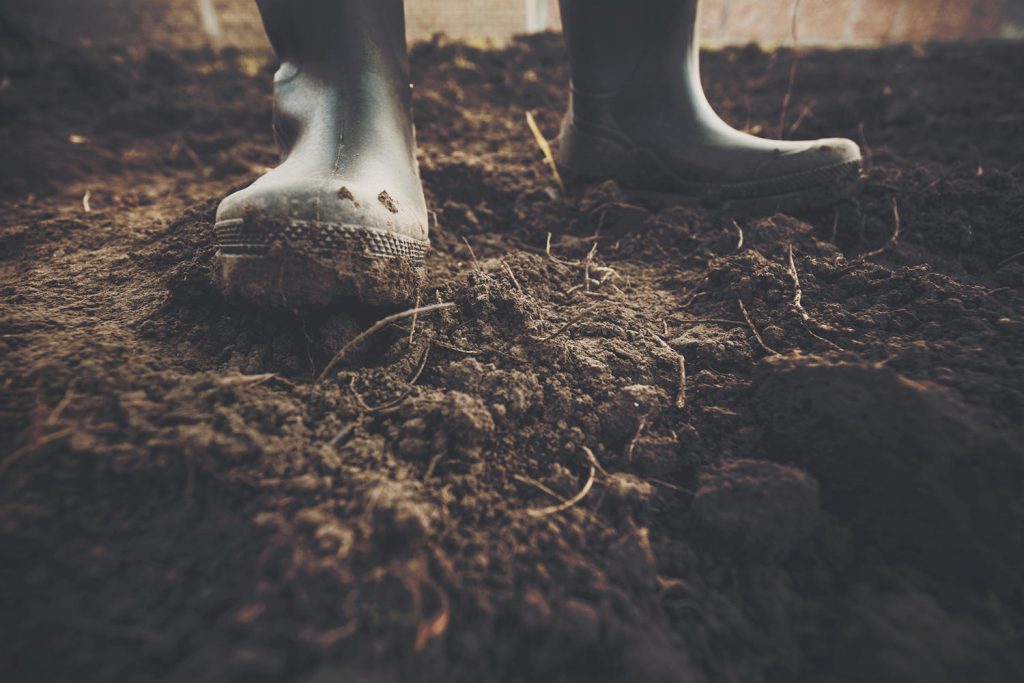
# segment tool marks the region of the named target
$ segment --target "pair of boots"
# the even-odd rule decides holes
[[[402,0],[257,0],[270,41],[283,63],[274,78],[274,131],[284,159],[280,166],[221,202],[215,223],[224,292],[270,305],[303,307],[323,305],[338,297],[355,297],[372,304],[396,303],[406,298],[429,246],[427,212],[416,161]],[[862,163],[858,145],[842,138],[793,143],[761,139],[732,129],[713,112],[700,85],[696,29],[698,0],[560,0],[571,69],[571,100],[558,141],[556,158],[568,182],[578,184],[613,179],[629,192],[736,210],[766,212],[829,204],[851,195],[859,185]]]

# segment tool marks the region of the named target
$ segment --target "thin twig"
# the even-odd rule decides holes
[[[569,509],[577,504],[585,498],[592,488],[595,480],[598,467],[596,459],[592,452],[588,447],[584,446],[582,447],[588,456],[590,467],[587,480],[581,490],[571,498],[559,504],[543,508],[529,509],[525,512],[530,516],[536,518],[543,518],[563,511]]]
[[[347,437],[355,430],[357,423],[355,422],[351,422],[341,429],[328,443],[329,446],[333,448],[338,446],[339,443]]]
[[[686,302],[682,303],[679,307],[680,309],[684,309],[689,307],[696,299],[702,296],[706,296],[709,292],[699,291],[700,287],[703,286],[703,282],[701,282]]]
[[[603,467],[599,462],[591,449],[586,446],[581,447],[589,463],[600,473],[605,476],[610,476],[608,472]]]
[[[522,294],[524,294],[524,290],[518,281],[510,265],[506,261],[501,261],[502,264],[509,276],[512,282],[518,291]]]
[[[678,364],[679,372],[678,391],[675,403],[676,408],[681,410],[686,408],[686,396],[687,382],[686,363],[685,358],[682,354],[678,354]]]
[[[0,477],[14,464],[19,460],[28,455],[32,454],[48,445],[71,435],[76,431],[72,428],[65,428],[40,437],[11,452],[0,464]]]
[[[406,389],[396,398],[386,402],[380,405],[367,408],[367,412],[378,412],[392,408],[400,404],[413,393],[415,389],[415,385],[425,368],[431,347],[429,341],[422,354],[418,367],[413,376],[407,383]]]
[[[45,425],[51,425],[57,422],[65,410],[75,398],[74,385],[73,381],[67,388],[63,396],[46,418],[43,423]]]
[[[530,336],[534,344],[539,344],[548,342],[565,332],[574,325],[592,313],[598,306],[597,305],[585,310],[578,315],[571,319],[548,336],[541,338]]]
[[[713,318],[701,317],[695,317],[693,318],[673,318],[673,322],[686,323],[707,323],[718,324],[737,325],[742,326],[747,324],[746,322],[732,319]]]
[[[594,483],[596,475],[596,469],[591,465],[587,480],[582,489],[574,496],[570,499],[556,505],[538,509],[530,509],[526,511],[529,516],[536,518],[540,518],[559,513],[572,507],[584,499],[591,489]]]
[[[1024,251],[1021,251],[1010,256],[1001,261],[997,266],[996,269],[1002,268],[1004,266],[1024,256]]]
[[[565,194],[566,188],[558,170],[550,145],[539,128],[532,113],[533,112],[527,111],[526,116],[527,123],[552,172],[552,174],[562,193]]]
[[[385,317],[347,343],[339,350],[317,378],[317,383],[323,381],[337,365],[343,361],[347,352],[369,337],[380,331],[396,321],[423,313],[453,308],[457,304],[450,302],[419,307]]]
[[[792,244],[788,245],[788,272],[793,283],[794,291],[792,305],[804,321],[810,320],[810,316],[802,305],[802,290],[798,273],[796,269]]]
[[[801,317],[801,321],[804,328],[811,336],[825,344],[835,351],[843,351],[841,347],[812,330],[810,325],[815,323],[810,315],[802,305],[802,290],[797,269],[795,263],[792,244],[788,246],[788,265],[787,269],[794,286],[794,294],[792,303],[793,307]]]
[[[873,151],[867,139],[865,131],[865,125],[863,121],[858,124],[858,133],[863,154],[865,170],[871,170],[873,163]]]
[[[349,383],[349,390],[356,400],[362,412],[370,412],[370,407],[366,402],[362,395],[358,390],[356,384],[358,376],[357,374],[352,374]]]
[[[652,484],[670,489],[678,492],[687,493],[692,492],[689,490],[662,480],[654,478],[649,478],[644,481]]]
[[[464,349],[453,344],[434,339],[433,345],[441,349],[468,356],[473,356],[481,354],[484,351],[480,350]]]
[[[785,138],[785,120],[787,115],[790,102],[795,84],[795,80],[798,67],[799,57],[794,54],[793,62],[790,67],[788,85],[783,100],[779,126],[779,138]]]
[[[808,104],[803,107],[794,124],[792,124],[787,133],[787,138],[792,138],[803,123],[808,118],[813,114],[813,111],[816,101],[812,99]]]
[[[432,457],[431,461],[429,462],[428,467],[424,474],[423,481],[429,480],[432,476],[437,466],[444,455],[445,451],[440,451]]]
[[[892,205],[894,228],[890,237],[886,243],[881,247],[875,250],[866,253],[860,256],[860,260],[862,260],[879,255],[896,245],[900,237],[901,225],[901,219],[897,201],[894,197],[891,201]]]
[[[641,415],[636,431],[627,446],[626,451],[626,458],[627,462],[632,462],[633,456],[635,450],[636,444],[641,436],[643,431],[646,427],[647,423],[647,415]]]
[[[529,477],[521,475],[513,475],[513,479],[521,483],[532,486],[553,498],[562,502],[562,496],[545,485],[543,483]],[[606,529],[609,527],[596,516],[596,509],[600,503],[600,498],[594,511],[587,512],[592,522],[595,523]],[[598,464],[598,472],[607,476],[607,472],[604,472]]]
[[[584,260],[584,285],[585,291],[590,292],[590,285],[592,281],[590,277],[590,270],[592,261],[597,249],[597,243],[595,242],[590,250]]]
[[[748,313],[746,308],[741,299],[737,298],[737,302],[741,312],[749,328],[761,347],[767,352],[773,355],[782,355],[767,345],[759,332],[756,328],[751,318]]]
[[[418,312],[413,314],[410,327],[409,340],[408,340],[410,347],[413,345],[418,318]],[[415,306],[414,306],[417,310],[420,306],[421,300],[421,293],[417,287]]]
[[[521,483],[532,486],[543,492],[553,498],[560,501],[562,500],[561,496],[541,482],[535,479],[523,475],[515,474],[512,478]]]
[[[679,376],[679,385],[675,404],[678,409],[684,409],[686,404],[686,382],[687,384],[685,359],[683,355],[675,351],[662,337],[651,331],[651,333],[661,346],[676,355],[678,360]],[[663,322],[665,329],[666,337],[668,332],[667,320]]]
[[[572,266],[574,264],[553,255],[551,249],[552,233],[548,232],[546,239],[545,253],[548,259],[560,265],[567,266]]]
[[[231,387],[261,384],[278,376],[273,373],[264,373],[266,374],[248,375],[241,374],[222,377],[216,380],[217,384],[222,387]]]
[[[480,271],[480,266],[478,260],[474,251],[468,240],[464,235],[461,238],[468,250],[470,254],[475,270]]]
[[[798,42],[797,33],[797,22],[800,3],[800,0],[794,0],[791,19],[791,35],[794,52],[793,60],[790,68],[788,86],[785,94],[783,100],[779,126],[779,136],[784,138],[785,132],[785,121],[793,92],[799,61],[799,56],[796,52],[796,47]]]

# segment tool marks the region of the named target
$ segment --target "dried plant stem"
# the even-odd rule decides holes
[[[565,193],[566,187],[559,173],[550,145],[540,130],[532,113],[527,110],[526,115],[527,123],[552,172],[554,178],[563,194]]]
[[[543,508],[529,509],[525,512],[530,516],[536,518],[543,518],[570,509],[581,501],[588,495],[594,484],[599,465],[592,451],[587,446],[582,447],[588,458],[590,466],[587,480],[579,492],[571,498],[559,504]]]
[[[747,324],[753,335],[761,347],[767,352],[773,355],[781,355],[779,352],[768,346],[754,324],[746,308],[741,299],[737,298],[737,302],[741,312]]]
[[[548,342],[562,334],[574,325],[592,313],[598,307],[595,306],[585,310],[571,319],[548,336],[541,338],[531,337],[535,345]]]
[[[780,138],[785,136],[785,123],[794,88],[799,61],[799,57],[795,52],[798,41],[797,32],[797,24],[800,2],[800,0],[794,0],[791,19],[791,36],[794,50],[794,57],[790,69],[787,90],[783,99],[782,108],[779,125],[779,134]]]
[[[418,313],[414,313],[411,321],[409,337],[409,344],[411,348],[414,341],[418,318]],[[418,309],[421,304],[421,294],[418,287],[417,289],[415,305],[414,308]]]
[[[642,415],[639,421],[637,428],[626,449],[626,458],[627,462],[632,462],[635,449],[637,443],[647,425],[647,415]]]
[[[687,374],[686,369],[686,362],[685,358],[682,354],[678,354],[678,366],[679,370],[678,391],[675,403],[676,408],[681,410],[686,408],[686,404]]]
[[[883,253],[896,245],[899,239],[901,231],[901,219],[897,200],[894,197],[891,202],[892,206],[893,220],[894,226],[892,234],[886,243],[879,248],[863,254],[860,258],[861,260],[877,256]]]
[[[1024,251],[1021,251],[1010,256],[1004,259],[997,265],[997,269],[1001,268],[1006,265],[1024,256]]]
[[[456,304],[449,302],[419,307],[385,317],[380,320],[368,329],[341,347],[317,378],[317,383],[323,381],[344,359],[347,353],[361,342],[397,321],[423,313],[453,308]]]
[[[520,293],[523,294],[525,293],[522,287],[516,277],[510,265],[507,262],[503,261],[501,263],[508,274],[513,284]]]
[[[417,369],[412,377],[407,383],[407,387],[398,397],[380,405],[367,408],[367,412],[381,412],[395,407],[399,405],[412,394],[416,383],[422,374],[426,366],[431,346],[428,342],[421,356]]]
[[[867,139],[865,131],[865,125],[863,121],[858,124],[858,135],[864,158],[864,167],[865,171],[871,169],[873,162],[873,151]]]
[[[0,463],[0,477],[14,464],[21,459],[38,451],[50,444],[72,435],[76,431],[71,428],[65,428],[37,438],[12,452]]]
[[[474,270],[480,271],[480,266],[476,254],[467,238],[464,236],[462,236],[462,240],[466,246],[469,252],[472,261],[474,265]]]
[[[788,272],[794,285],[793,306],[804,321],[811,319],[809,315],[802,305],[802,290],[799,279],[798,273],[796,269],[792,244],[788,246]]]
[[[806,332],[819,341],[829,346],[832,350],[839,351],[844,350],[833,342],[815,332],[811,327],[812,324],[816,324],[814,320],[802,305],[802,290],[797,269],[795,263],[792,244],[788,246],[788,264],[787,269],[794,286],[794,294],[792,303],[793,307],[797,312],[801,319],[802,324]]]
[[[662,347],[676,354],[679,372],[679,382],[675,405],[677,409],[684,409],[686,405],[686,388],[687,382],[685,357],[681,354],[677,352],[663,339],[651,330],[652,334]],[[666,335],[668,331],[667,321],[663,321],[665,326]]]

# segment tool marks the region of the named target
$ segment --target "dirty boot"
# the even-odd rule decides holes
[[[739,212],[772,212],[827,205],[852,195],[860,185],[863,159],[856,143],[840,138],[799,142],[766,140],[734,130],[714,113],[703,91],[699,74],[699,45],[696,34],[698,0],[561,0],[563,23],[571,63],[572,87],[570,107],[563,122],[557,159],[569,180],[581,184],[608,179],[616,180],[641,202],[698,204]]]
[[[321,306],[348,296],[372,305],[395,305],[411,298],[421,276],[423,259],[429,247],[427,213],[416,161],[402,0],[258,0],[267,34],[282,63],[274,78],[274,132],[284,157],[282,163],[248,187],[222,200],[216,218],[220,284],[226,294],[264,305],[297,308]]]

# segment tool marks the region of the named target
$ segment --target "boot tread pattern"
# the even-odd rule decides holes
[[[216,241],[223,254],[256,255],[266,253],[274,242],[281,240],[292,243],[299,243],[318,250],[358,253],[381,258],[402,258],[423,259],[430,247],[429,242],[390,232],[353,225],[294,220],[284,225],[246,226],[244,219],[229,219],[217,223],[215,227]]]

